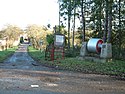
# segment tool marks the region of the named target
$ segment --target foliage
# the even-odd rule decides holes
[[[78,44],[76,48],[75,46],[73,50],[72,46],[70,50],[65,49],[65,57],[70,58],[68,57],[72,57],[76,58],[74,57],[79,56],[80,52],[80,46],[79,48]]]
[[[57,25],[54,27],[54,33],[57,34],[62,34],[67,35],[67,30],[66,30],[64,25],[59,25],[61,26]],[[59,31],[59,29],[60,29],[60,30]]]
[[[20,35],[23,33],[21,29],[19,27],[12,25],[7,25],[5,28],[0,31],[0,38],[4,39],[3,38],[5,39],[6,38],[8,48],[13,46],[13,42],[19,39]]]
[[[54,35],[52,34],[50,34],[46,36],[46,40],[49,45],[50,45],[54,43]]]
[[[10,40],[14,40],[18,39],[18,36],[21,36],[19,35],[23,33],[21,29],[19,27],[11,25],[6,25],[8,26],[4,29],[3,30],[4,35],[3,33],[3,35],[8,37]]]
[[[24,42],[23,37],[20,37],[20,43],[23,43]]]
[[[42,46],[42,50],[43,49],[45,49],[47,44],[46,38],[47,34],[51,34],[52,32],[48,30],[48,29],[43,26],[39,26],[34,24],[32,25],[27,26],[26,31],[26,32],[28,35],[28,36],[31,40],[33,46],[38,49],[41,49],[40,41],[41,42],[42,41],[43,42]]]

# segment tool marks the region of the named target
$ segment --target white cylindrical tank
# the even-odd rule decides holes
[[[101,52],[101,48],[103,41],[102,39],[96,38],[92,38],[88,41],[87,46],[87,50],[90,52],[96,53],[100,53]]]

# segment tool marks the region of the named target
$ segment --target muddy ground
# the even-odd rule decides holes
[[[12,57],[11,57],[4,61],[6,62],[0,64],[0,94],[125,94],[125,81],[123,80],[119,80],[115,78],[110,77],[106,75],[88,74],[80,73],[76,72],[66,71],[56,70],[52,68],[48,68],[41,65],[34,61],[27,53],[27,45],[25,44],[22,45],[20,45],[19,48]]]

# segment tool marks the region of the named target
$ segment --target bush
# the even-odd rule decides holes
[[[54,43],[54,35],[52,34],[50,34],[46,36],[46,40],[49,45],[50,45]]]

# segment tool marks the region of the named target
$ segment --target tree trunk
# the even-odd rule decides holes
[[[74,19],[73,32],[72,42],[73,48],[73,52],[74,50],[74,43],[75,31],[75,20],[76,8],[74,8]]]
[[[109,20],[108,31],[107,42],[110,43],[111,43],[111,39],[112,29],[112,5],[113,1],[110,1],[109,12]]]
[[[86,41],[85,40],[85,18],[84,14],[84,10],[83,6],[84,8],[84,4],[83,0],[82,0],[81,4],[81,8],[82,18],[82,42]]]
[[[68,17],[68,49],[70,49],[70,17]]]
[[[99,14],[98,17],[99,17],[99,31],[98,32],[99,32],[99,37],[102,37],[102,22],[101,22],[101,17],[100,16],[101,16],[102,7],[101,6],[102,6],[100,2],[100,5],[99,5]],[[100,1],[101,2],[101,1]]]
[[[104,32],[103,36],[104,44],[106,42],[107,38],[108,26],[108,0],[106,0],[106,4],[105,11],[106,9],[105,17],[105,21]]]
[[[59,33],[60,31],[60,1],[59,3]]]
[[[68,8],[68,51],[70,48],[70,26],[71,14],[71,0],[70,0]]]
[[[121,44],[122,46],[121,37],[122,37],[121,32],[121,0],[119,0],[119,29],[117,30],[119,30],[118,34],[119,32],[118,36],[119,34],[118,39],[119,39],[119,43],[118,46],[119,44],[118,50],[119,48],[119,59],[121,56]]]

